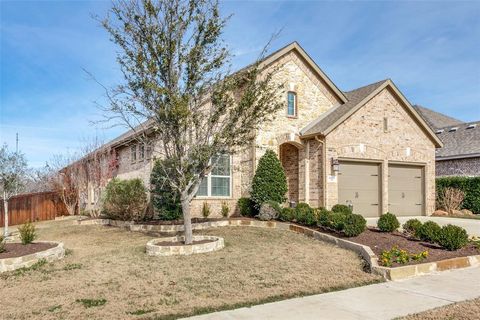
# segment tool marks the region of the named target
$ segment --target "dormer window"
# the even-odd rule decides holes
[[[290,117],[296,117],[297,115],[297,100],[296,93],[291,91],[289,91],[287,97],[288,102],[287,107],[287,115]]]

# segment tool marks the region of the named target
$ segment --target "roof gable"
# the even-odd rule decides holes
[[[426,133],[433,142],[435,143],[436,147],[441,147],[442,143],[430,127],[412,106],[389,78],[357,89],[346,93],[348,100],[348,102],[333,108],[324,115],[313,122],[299,132],[305,137],[321,134],[325,136],[367,103],[369,101],[387,87],[390,88],[414,119]]]
[[[474,122],[457,124],[443,128],[439,128],[437,135],[443,143],[444,147],[438,150],[436,154],[437,159],[462,158],[473,156],[480,156],[480,121]]]
[[[264,58],[264,60],[260,63],[260,67],[265,67],[275,62],[285,55],[292,51],[296,52],[303,58],[306,63],[319,77],[326,85],[335,95],[338,99],[344,103],[346,103],[348,100],[343,91],[341,91],[321,69],[315,62],[299,44],[296,41],[276,51]]]

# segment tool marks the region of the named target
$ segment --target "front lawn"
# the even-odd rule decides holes
[[[364,272],[362,260],[354,253],[289,231],[248,227],[227,227],[200,231],[199,234],[217,235],[225,238],[226,247],[218,252],[188,256],[164,257],[150,257],[145,254],[145,245],[148,240],[158,236],[126,231],[118,228],[99,226],[73,226],[67,221],[56,221],[38,231],[41,240],[63,241],[68,253],[65,259],[51,264],[41,264],[29,270],[0,274],[2,317],[9,319],[28,319],[32,318],[57,319],[162,319],[254,304],[298,296],[318,293],[381,281],[380,277]]]
[[[401,319],[403,320],[431,320],[444,319],[467,320],[478,319],[480,312],[480,298],[471,300],[453,304],[416,314],[411,315]]]

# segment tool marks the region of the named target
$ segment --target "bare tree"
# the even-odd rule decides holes
[[[446,210],[450,215],[455,211],[460,209],[462,203],[465,197],[465,193],[461,190],[456,188],[447,187],[442,190],[437,196],[437,207]]]
[[[5,224],[4,229],[4,238],[8,238],[8,199],[22,189],[27,169],[27,163],[25,157],[22,153],[9,151],[6,145],[3,145],[0,149],[0,191],[2,192],[3,196]]]
[[[120,120],[120,123],[136,130],[138,124],[142,123],[152,129],[160,144],[157,151],[162,159],[161,168],[171,188],[179,194],[185,226],[185,240],[187,244],[192,242],[190,203],[197,192],[201,181],[212,169],[215,164],[216,155],[233,152],[252,143],[255,131],[262,123],[271,119],[273,114],[283,106],[277,98],[280,86],[273,83],[272,78],[273,70],[262,67],[265,49],[254,64],[234,74],[229,73],[231,53],[221,37],[228,19],[221,18],[217,0],[147,0],[114,2],[109,15],[102,23],[120,49],[117,59],[123,73],[125,82],[106,92],[110,104],[104,108],[108,120]]]

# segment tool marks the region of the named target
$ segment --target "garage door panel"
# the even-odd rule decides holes
[[[355,213],[361,214],[368,217],[377,217],[379,214],[379,165],[368,163],[340,162],[339,181],[339,204],[345,204],[352,203]]]
[[[388,189],[389,205],[389,211],[399,216],[410,216],[423,214],[424,203],[423,182],[424,184],[423,169],[420,167],[404,165],[389,165]]]

